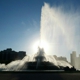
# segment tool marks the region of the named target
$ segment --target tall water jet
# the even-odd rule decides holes
[[[77,32],[77,34],[78,36],[74,36],[76,35],[76,31],[78,31],[80,28],[79,29],[80,21],[80,16],[78,12],[76,10],[76,12],[69,10],[71,11],[68,11],[64,10],[64,8],[60,6],[56,6],[52,7],[48,4],[46,3],[44,3],[44,5],[41,10],[41,30],[40,28],[41,41],[46,41],[50,46],[50,51],[45,53],[52,54],[56,54],[60,56],[62,55],[64,56],[68,56],[68,57],[70,56],[66,53],[70,53],[72,51],[77,50],[75,51],[80,52],[79,48],[80,46],[78,44],[80,39],[79,37],[80,34]]]
[[[43,40],[46,41],[50,46],[51,47],[50,50],[52,50],[53,53],[53,55],[54,53],[57,53],[57,48],[60,48],[60,47],[58,47],[59,46],[59,41],[60,39],[59,39],[60,37],[63,36],[62,32],[61,33],[60,26],[62,25],[60,24],[59,17],[58,17],[59,15],[58,15],[58,11],[57,10],[55,10],[55,8],[52,8],[49,6],[49,4],[46,3],[44,3],[44,6],[42,7],[42,9],[41,9],[41,30],[40,30],[40,33],[41,33],[41,41],[43,41]],[[64,30],[63,30],[64,34],[65,34]],[[51,52],[49,52],[49,55]],[[51,49],[51,48],[53,48]]]

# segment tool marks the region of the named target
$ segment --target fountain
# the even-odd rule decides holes
[[[62,69],[67,66],[71,68],[72,66],[67,62],[63,61],[59,61],[54,58],[54,56],[47,55],[47,53],[51,53],[45,50],[47,49],[44,49],[44,47],[40,47],[39,45],[38,50],[38,52],[32,56],[29,57],[29,56],[24,57],[24,59],[15,61],[12,62],[7,65],[3,64],[0,64],[0,69],[5,70],[9,71],[7,70],[13,70],[11,71],[16,70],[58,70]],[[57,21],[58,21],[54,16],[52,9],[49,9],[49,4],[48,6],[45,2],[45,4],[42,8],[41,13],[41,21],[40,36],[40,43],[41,45],[42,41],[46,41],[47,43],[52,44],[54,43],[54,39],[56,43],[57,38],[56,40],[53,38],[56,38],[56,35],[54,35],[55,29],[52,28],[56,28],[52,26],[55,26],[56,25],[58,27],[58,23],[57,25],[55,24],[56,22]],[[64,31],[63,32],[64,34]],[[51,47],[50,48],[51,50]]]

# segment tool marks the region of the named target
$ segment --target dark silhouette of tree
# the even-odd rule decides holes
[[[63,69],[66,71],[76,71],[76,68],[75,70],[74,66],[70,68],[68,66]]]

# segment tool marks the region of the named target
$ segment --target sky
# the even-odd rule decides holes
[[[44,2],[48,3],[51,6],[59,7],[60,6],[64,7],[64,13],[69,12],[71,9],[74,12],[78,11],[79,13],[80,7],[80,0],[0,0],[0,50],[3,50],[7,48],[12,48],[14,50],[19,51],[23,50],[21,51],[26,51],[27,54],[29,54],[29,51],[33,51],[31,49],[31,47],[36,40],[39,39],[40,35],[40,29],[41,13],[41,9],[43,5],[44,7]],[[80,30],[76,30],[77,33],[80,34],[79,31]]]

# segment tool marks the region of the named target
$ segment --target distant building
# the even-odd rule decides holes
[[[62,60],[68,62],[66,57],[61,57],[63,56],[57,57],[55,54],[54,57],[56,60]]]
[[[17,52],[12,50],[13,49],[9,48],[8,49],[1,51],[0,52],[0,63],[3,63],[7,64],[11,62],[12,61],[16,60],[20,60],[24,58],[25,55],[26,57],[26,52],[22,51]]]
[[[55,55],[53,55],[56,60],[59,58]]]
[[[80,69],[80,54],[79,57],[76,57],[76,52],[74,51],[70,54],[71,60],[71,65],[75,67],[76,69]]]
[[[71,65],[75,67],[76,65],[76,52],[74,50],[71,54]]]
[[[19,51],[18,54],[18,59],[23,59],[24,57],[25,55],[26,57],[26,52],[24,51]]]
[[[64,57],[60,56],[59,58],[58,56],[58,60],[62,60],[68,62],[66,57]]]

